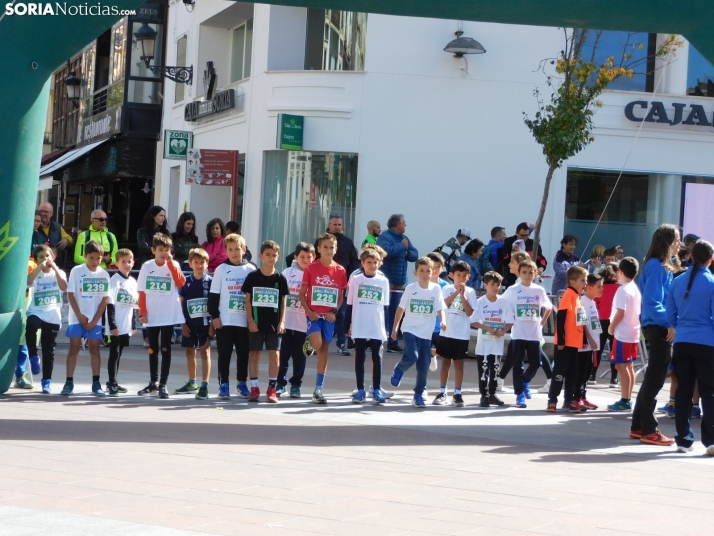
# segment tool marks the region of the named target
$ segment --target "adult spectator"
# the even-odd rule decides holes
[[[41,213],[38,209],[37,211],[36,209],[34,217],[34,226],[31,243],[31,251],[33,251],[36,246],[48,244],[48,241],[45,235],[40,232],[39,229],[42,224]]]
[[[501,249],[503,248],[506,237],[506,232],[504,227],[497,226],[492,228],[491,233],[491,239],[484,249],[484,256],[487,256],[489,262],[494,268],[498,266],[501,258],[502,258]]]
[[[62,253],[69,245],[73,244],[73,238],[57,221],[53,221],[52,217],[55,212],[51,203],[46,202],[41,204],[39,208],[41,219],[41,225],[38,230],[46,239],[47,243],[59,253]],[[57,264],[61,266],[65,263],[59,259],[60,255],[58,255]]]
[[[456,260],[465,262],[470,266],[471,270],[469,279],[466,285],[474,289],[478,289],[482,287],[482,278],[483,274],[490,270],[490,263],[483,263],[483,242],[478,239],[472,239],[466,246],[462,255]]]
[[[105,212],[99,209],[92,211],[90,217],[92,221],[88,230],[79,234],[76,242],[74,256],[74,261],[76,265],[80,265],[86,262],[84,255],[85,244],[92,240],[96,241],[102,245],[105,252],[102,259],[101,267],[106,269],[108,265],[113,265],[115,261],[115,255],[119,248],[116,236],[107,229],[107,216]]]
[[[407,225],[403,214],[393,214],[387,222],[388,230],[378,236],[377,244],[385,250],[387,255],[382,266],[381,270],[388,279],[390,284],[390,299],[385,321],[387,333],[391,333],[397,308],[407,282],[408,262],[415,262],[418,258],[418,252],[404,233]],[[387,348],[388,352],[402,353],[403,349],[398,346],[398,342],[389,338]]]
[[[224,243],[225,231],[225,226],[220,218],[214,218],[208,222],[206,229],[207,240],[200,246],[209,254],[208,272],[214,272],[217,267],[228,259]]]
[[[442,275],[450,273],[450,269],[452,265],[462,254],[462,248],[471,238],[471,234],[468,228],[459,228],[457,231],[456,236],[451,238],[441,245],[435,251],[441,254],[444,258],[444,271]],[[445,248],[449,248],[450,252],[447,254],[442,250]]]
[[[376,244],[378,238],[381,233],[381,225],[378,221],[374,220],[370,220],[367,224],[368,233],[362,243],[362,247],[368,244]]]
[[[173,256],[185,272],[189,269],[188,262],[188,255],[191,249],[200,247],[198,238],[195,231],[196,227],[196,216],[191,212],[185,212],[180,215],[176,226],[176,230],[171,236],[173,243]]]
[[[145,262],[154,258],[152,250],[153,237],[157,232],[169,236],[168,223],[166,217],[166,211],[160,206],[152,206],[145,214],[142,227],[137,232],[137,244],[139,252],[139,258],[140,262],[138,267]]]
[[[337,250],[333,259],[345,269],[348,275],[358,268],[360,264],[358,255],[352,239],[343,234],[343,215],[332,213],[328,222],[327,231],[337,237]],[[344,324],[345,315],[347,304],[344,298],[342,306],[338,311],[336,316],[334,334],[339,355],[347,356],[351,355],[346,346],[346,334]],[[318,243],[316,240],[315,245],[316,252],[318,249]],[[316,257],[319,259],[319,252]]]
[[[556,254],[554,260],[553,267],[555,274],[552,285],[552,294],[556,295],[560,290],[564,290],[568,285],[566,273],[570,267],[582,264],[579,257],[574,254],[577,244],[577,238],[572,235],[565,235],[561,241],[561,248]]]
[[[501,249],[500,259],[502,261],[509,257],[512,250],[513,245],[516,240],[523,240],[525,244],[525,251],[532,256],[533,248],[533,240],[529,237],[534,227],[534,225],[523,222],[518,224],[515,235],[505,239],[503,246]],[[538,268],[538,273],[541,275],[547,266],[547,262],[542,253],[542,249],[539,244],[537,254],[534,260]]]
[[[694,245],[700,237],[694,234],[690,233],[685,235],[682,242],[687,253],[683,252],[682,251],[681,262],[682,267],[689,268],[693,268],[692,255],[692,249]]]
[[[618,245],[613,249],[615,249],[616,257],[617,262],[621,261],[624,257],[625,255],[623,246],[619,245]]]

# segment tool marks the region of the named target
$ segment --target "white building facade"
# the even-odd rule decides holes
[[[194,65],[194,84],[187,86],[165,81],[163,128],[192,132],[194,149],[239,151],[239,174],[232,187],[187,183],[187,162],[179,160],[157,162],[155,201],[167,209],[171,226],[185,209],[195,213],[200,234],[211,217],[237,220],[251,250],[267,239],[277,240],[288,254],[299,240],[313,240],[325,229],[330,213],[344,215],[347,232],[360,244],[369,220],[380,220],[383,230],[391,213],[405,214],[407,233],[421,254],[433,250],[463,227],[486,243],[492,227],[500,225],[512,236],[518,222],[537,220],[547,167],[541,151],[523,122],[523,112],[533,116],[537,110],[533,90],[546,88],[538,62],[557,55],[565,43],[562,29],[463,22],[463,33],[478,40],[488,52],[468,57],[467,63],[442,50],[459,27],[457,21],[361,14],[216,0],[201,0],[190,14],[181,3],[171,2],[167,35],[166,65]],[[684,230],[712,238],[704,212],[708,195],[714,197],[714,167],[709,156],[714,146],[714,83],[707,97],[707,81],[714,71],[686,42],[674,59],[651,75],[628,79],[602,96],[603,106],[595,113],[595,141],[555,173],[543,230],[543,251],[550,264],[565,232],[579,237],[577,254],[586,258],[593,244],[623,245],[627,254],[643,257],[653,229],[662,222],[684,223]],[[282,113],[304,116],[303,152],[276,149],[277,115]],[[216,72],[215,93],[223,96],[222,111],[196,118],[197,103],[206,97],[202,74],[210,60]],[[652,45],[662,37],[643,35],[626,37]],[[232,106],[224,92],[233,90]]]

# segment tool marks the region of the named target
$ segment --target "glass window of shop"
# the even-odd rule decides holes
[[[312,242],[326,230],[330,214],[339,214],[343,216],[345,234],[354,238],[355,209],[358,154],[284,151],[269,151],[265,153],[264,183],[261,240],[272,239],[279,243],[287,254],[301,241]]]
[[[687,79],[687,94],[694,96],[705,96],[714,97],[714,67],[691,43],[689,46],[688,64]]]
[[[583,59],[591,59],[597,65],[603,64],[609,57],[613,57],[616,66],[626,53],[632,56],[624,62],[632,65],[635,73],[634,78],[621,77],[609,84],[608,89],[613,90],[620,90],[652,92],[654,85],[654,65],[653,56],[656,45],[656,34],[632,32],[593,30],[589,30],[586,39],[582,54]]]
[[[363,71],[365,67],[365,61],[367,14],[363,13],[333,10],[308,9],[306,37],[305,64],[305,70],[332,70]]]

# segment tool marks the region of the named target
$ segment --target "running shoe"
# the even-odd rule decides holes
[[[481,396],[479,407],[487,408],[490,407],[489,401],[489,397],[487,396]]]
[[[384,396],[381,389],[376,389],[373,393],[372,399],[376,405],[384,405],[386,402],[387,397]]]
[[[287,385],[278,385],[276,389],[276,396],[280,397],[288,392]]]
[[[306,357],[310,357],[314,355],[315,351],[311,346],[309,340],[306,339],[304,344],[303,347],[303,351]]]
[[[195,395],[195,399],[200,400],[204,400],[209,398],[208,391],[208,387],[203,385],[201,385],[198,390],[197,394]]]
[[[328,402],[327,401],[323,395],[322,390],[320,389],[316,389],[313,394],[312,399],[313,403],[318,404],[325,404]]]
[[[352,403],[355,404],[361,404],[365,401],[366,395],[364,389],[358,389],[357,393],[352,399]]]
[[[550,400],[547,404],[546,412],[555,413],[557,409],[557,402],[550,402]]]
[[[118,385],[116,384],[109,384],[107,388],[107,391],[108,395],[114,397],[119,396]]]
[[[382,396],[386,399],[392,398],[394,396],[394,392],[390,392],[380,387],[380,389]],[[368,397],[373,397],[374,389],[373,384],[370,384],[370,386],[368,392]]]
[[[587,380],[586,384],[589,385],[597,385],[596,377],[592,376]]]
[[[585,408],[589,410],[597,410],[598,406],[595,404],[589,401],[586,398],[581,400],[582,403]]]
[[[51,383],[51,379],[43,379],[41,382],[42,389],[42,393],[47,394],[51,394],[52,392]]]
[[[301,388],[298,386],[293,385],[290,389],[290,398],[294,398],[298,399],[301,398]]]
[[[582,399],[579,399],[574,401],[576,405],[580,408],[583,413],[587,411],[589,408],[586,406],[585,405]]]
[[[506,391],[505,390],[504,386],[505,380],[499,377],[497,377],[497,385],[496,392],[504,393]]]
[[[691,417],[693,419],[698,419],[702,417],[702,414],[700,406],[696,405],[692,406]]]
[[[626,402],[621,399],[614,403],[607,406],[608,411],[615,412],[619,412],[630,411],[632,410],[632,406],[631,402]]]
[[[502,406],[505,404],[498,396],[494,394],[495,395],[490,395],[488,399],[490,405]]]
[[[393,371],[393,373],[390,379],[391,385],[395,387],[399,387],[402,378],[404,374],[405,373],[398,368],[396,366]]]
[[[267,391],[266,392],[266,398],[269,403],[278,403],[279,400],[276,391],[275,387],[268,387]]]
[[[400,347],[397,344],[393,345],[388,345],[387,348],[387,352],[390,353],[402,353],[405,351]]]
[[[667,411],[666,410],[665,415],[667,418],[674,419],[676,414],[675,409],[675,405],[673,404],[668,406]]]
[[[714,445],[711,445],[706,448],[706,454],[710,456],[714,456]]]
[[[221,383],[219,387],[218,397],[224,399],[230,399],[230,391],[229,384],[227,383]]]
[[[33,355],[35,356],[29,356],[31,371],[33,375],[37,375],[41,373],[41,361],[39,356],[37,355]]]
[[[677,452],[680,453],[686,453],[691,452],[694,450],[694,446],[688,446],[690,447],[682,446],[681,445],[677,447]]]
[[[516,407],[521,408],[525,408],[527,407],[526,398],[524,393],[523,393],[516,395]]]
[[[666,413],[670,405],[674,405],[672,401],[668,402],[662,406],[658,408],[657,407],[657,412],[664,413]]]
[[[66,381],[60,394],[66,396],[72,395],[73,391],[74,385],[72,381]]]
[[[140,396],[147,396],[157,394],[158,390],[158,385],[154,382],[150,382],[144,389],[140,390],[137,394]]]
[[[435,398],[433,402],[434,405],[444,405],[448,404],[448,398],[446,394],[441,392],[435,397]]]
[[[248,387],[246,383],[247,382],[238,382],[236,386],[236,393],[240,399],[241,398],[246,399],[250,397],[251,393],[251,391]]]
[[[27,380],[24,375],[23,376],[17,377],[16,376],[15,383],[15,387],[21,389],[33,389],[34,387],[32,382],[27,381]]]
[[[609,388],[619,388],[619,381],[617,380],[611,380],[609,384]]]
[[[169,395],[166,386],[162,384],[160,384],[158,388],[158,394],[160,399],[168,399]]]
[[[350,356],[351,354],[347,349],[345,345],[338,345],[337,348],[337,354],[343,356]]]
[[[416,394],[415,392],[415,394],[412,401],[412,405],[416,408],[425,408],[426,406],[425,402],[421,394]]]
[[[523,385],[523,394],[525,395],[526,399],[531,399],[532,395],[530,387],[528,382],[524,382]]]
[[[674,439],[668,437],[663,434],[658,430],[656,432],[642,436],[640,439],[641,443],[663,446],[670,446],[674,444]]]
[[[248,399],[249,402],[258,402],[259,400],[260,395],[260,391],[259,387],[251,387],[250,394],[249,398]]]
[[[538,390],[538,393],[546,394],[549,392],[551,384],[551,380],[549,378],[546,383]]]
[[[574,414],[578,414],[582,413],[586,410],[579,405],[576,401],[572,401],[564,405],[563,408],[566,412]]]
[[[118,391],[120,394],[124,394],[128,393],[128,389],[119,384],[117,384]]]
[[[454,394],[452,398],[452,405],[456,407],[464,407],[465,403],[463,398],[461,394]]]
[[[633,439],[641,439],[642,435],[641,431],[639,430],[631,430],[629,434],[629,437]]]
[[[179,388],[175,389],[175,394],[186,394],[195,393],[198,389],[198,384],[194,381],[188,381],[185,385]]]

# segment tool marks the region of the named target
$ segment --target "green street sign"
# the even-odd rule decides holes
[[[278,114],[277,125],[278,123],[276,145],[278,149],[282,149],[296,151],[303,151],[303,145],[304,116],[285,114]]]
[[[164,130],[164,159],[170,159],[185,160],[187,155],[188,150],[192,148],[193,136],[192,132],[173,130]]]

